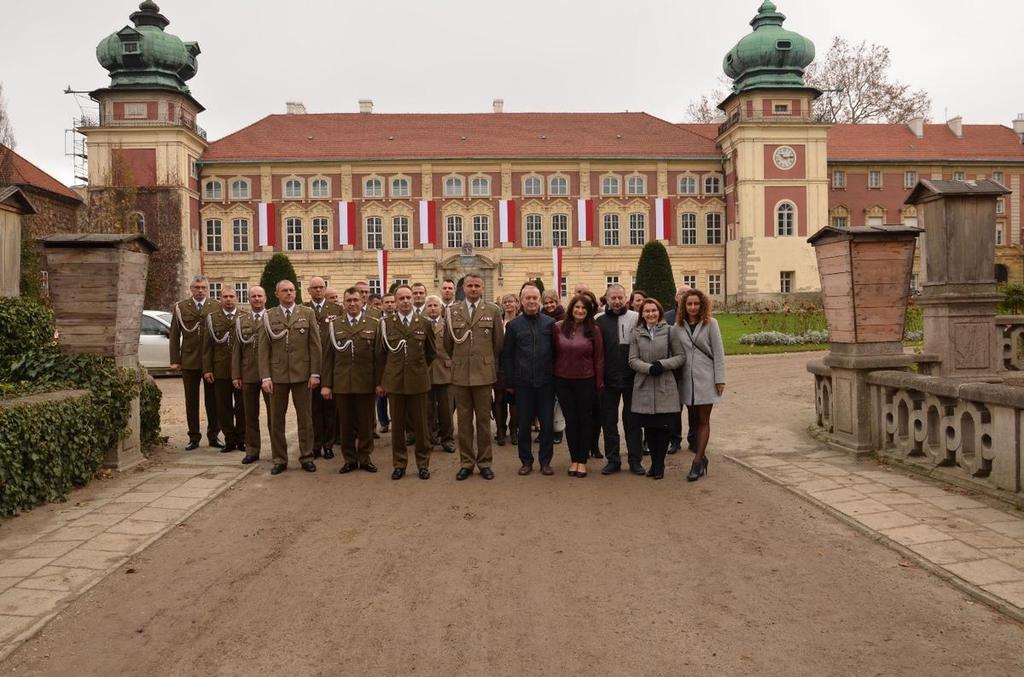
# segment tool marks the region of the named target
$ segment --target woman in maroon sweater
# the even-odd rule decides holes
[[[572,463],[569,470],[569,476],[583,477],[587,475],[586,464],[591,452],[592,434],[590,417],[595,402],[603,389],[604,355],[602,336],[594,322],[596,307],[590,298],[583,294],[575,296],[569,304],[565,319],[556,323],[553,333],[554,374],[556,394],[566,421],[566,435]]]

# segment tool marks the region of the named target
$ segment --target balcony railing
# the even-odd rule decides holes
[[[92,116],[82,116],[75,121],[76,128],[121,127],[182,127],[188,129],[203,139],[207,139],[207,132],[193,120],[188,118],[180,118],[176,120],[130,119],[106,119],[100,120]]]
[[[775,123],[791,121],[796,122],[810,122],[814,120],[814,116],[810,110],[793,113],[765,113],[762,111],[747,112],[746,110],[735,110],[728,119],[720,124],[718,130],[719,135],[723,133],[732,127],[742,122],[753,122],[757,123],[770,122]]]

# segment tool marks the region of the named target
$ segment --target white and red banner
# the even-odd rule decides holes
[[[588,241],[593,241],[594,233],[593,200],[589,199],[577,199],[577,239],[579,242]]]
[[[339,244],[355,246],[357,237],[357,229],[356,204],[351,201],[338,201],[339,221]]]
[[[515,203],[511,200],[499,200],[498,208],[499,218],[499,242],[504,243],[514,243],[516,240],[516,226]]]
[[[561,293],[561,282],[563,274],[563,251],[561,247],[552,247],[552,253],[553,273],[554,277],[555,291],[559,296]]]
[[[258,205],[258,242],[259,246],[276,246],[276,225],[275,204],[261,201]]]
[[[380,281],[382,293],[386,293],[388,289],[387,277],[388,267],[388,254],[387,250],[382,249],[377,251],[377,261],[378,277]]]
[[[419,244],[426,244],[428,243],[437,245],[436,207],[435,201],[422,200],[419,203]]]
[[[654,234],[654,239],[659,240],[671,240],[672,223],[671,208],[671,202],[669,198],[655,198],[655,205]]]

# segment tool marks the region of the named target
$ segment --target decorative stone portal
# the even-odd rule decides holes
[[[464,276],[471,273],[480,275],[484,283],[484,300],[492,300],[496,292],[495,279],[495,272],[498,266],[488,258],[474,253],[472,247],[464,247],[463,253],[446,259],[439,264],[438,282],[445,278],[450,278],[456,282],[456,300],[463,300],[464,294],[462,289]]]

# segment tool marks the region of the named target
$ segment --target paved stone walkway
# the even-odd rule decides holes
[[[784,487],[904,555],[907,559],[939,576],[978,599],[1024,622],[1024,513],[998,501],[886,466],[873,459],[857,460],[839,451],[826,449],[813,452],[729,457],[733,461]]]
[[[27,639],[76,598],[242,478],[257,466],[240,466],[238,454],[225,455],[207,449],[191,453],[166,453],[158,463],[125,472],[109,481],[95,481],[72,495],[73,503],[51,504],[6,521],[0,534],[0,659],[7,656],[18,644]]]

